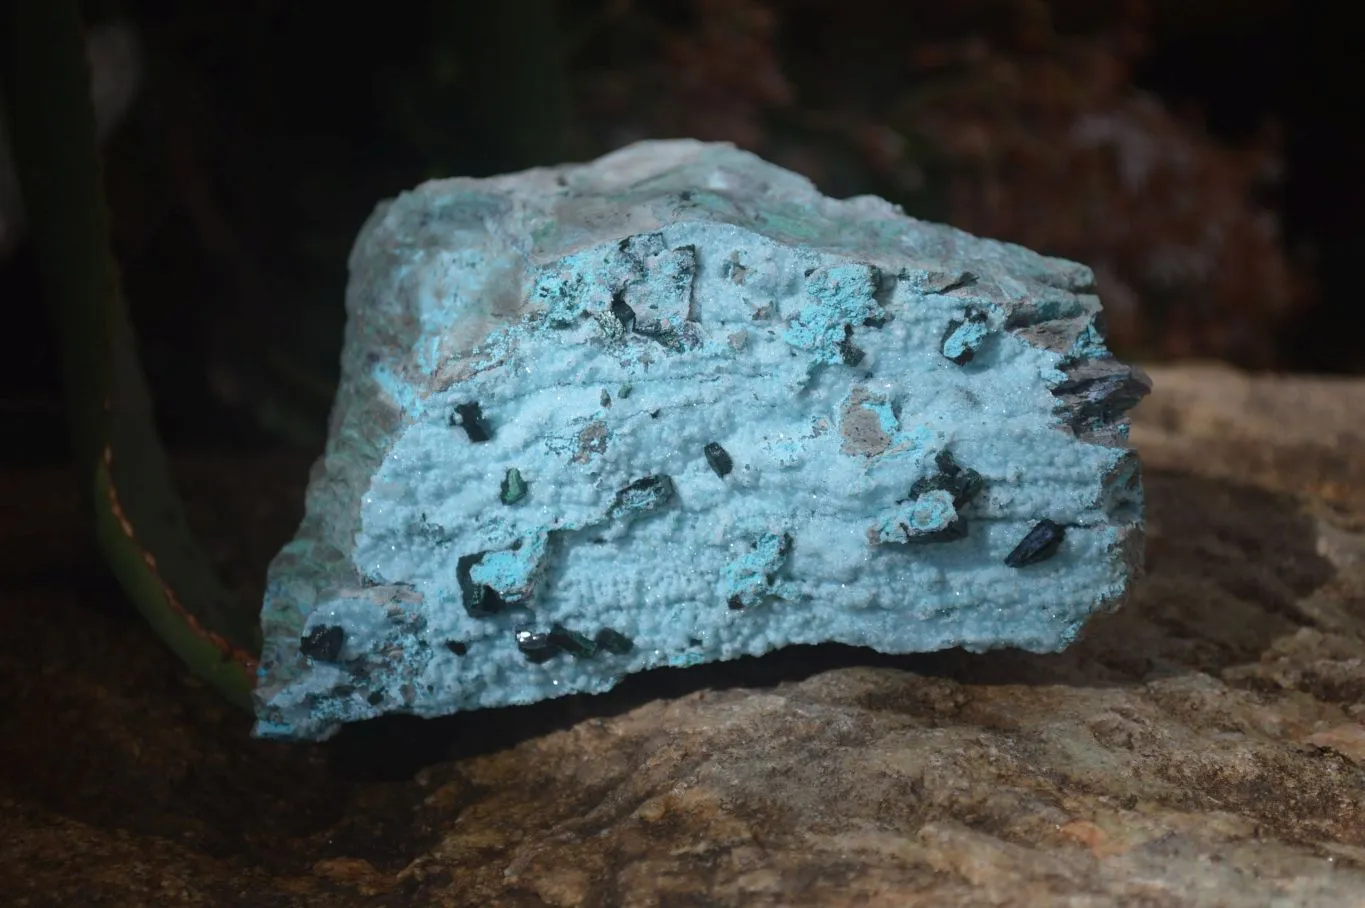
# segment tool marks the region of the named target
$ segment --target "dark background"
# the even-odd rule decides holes
[[[1145,361],[1211,357],[1254,369],[1357,373],[1365,369],[1355,267],[1365,256],[1359,161],[1365,159],[1365,74],[1353,51],[1345,4],[1058,0],[840,0],[503,0],[497,3],[391,2],[350,6],[290,0],[94,0],[84,5],[91,24],[125,21],[137,36],[141,67],[135,101],[104,149],[117,253],[167,439],[173,446],[320,445],[336,369],[348,246],[375,202],[433,176],[491,173],[597,155],[638,138],[685,135],[735,142],[807,175],[834,196],[873,191],[903,204],[909,212],[1095,265],[1117,353]],[[0,362],[7,458],[47,459],[61,456],[61,407],[52,347],[29,251],[20,244],[0,264],[10,351]]]
[[[1036,879],[1011,866],[1060,808],[1100,835],[1059,863],[1040,851],[1047,890],[1155,894],[1150,861],[1224,862],[1224,879],[1311,892],[1314,872],[1363,845],[1351,720],[1363,701],[1358,659],[1365,460],[1339,409],[1353,392],[1258,382],[1242,398],[1259,418],[1210,422],[1201,371],[1170,376],[1166,402],[1147,410],[1144,448],[1151,582],[1068,653],[877,655],[841,647],[793,648],[758,659],[636,675],[613,692],[423,721],[398,715],[350,727],[324,747],[250,740],[249,720],[195,679],[136,613],[90,533],[89,476],[71,481],[53,348],[30,250],[0,245],[0,294],[7,342],[0,373],[0,890],[27,904],[406,905],[451,901],[542,904],[536,878],[554,862],[598,876],[597,903],[619,901],[630,878],[696,893],[791,854],[797,883],[846,889],[864,860],[879,893],[907,878],[920,894],[983,879],[986,895]],[[1346,5],[1236,0],[997,0],[516,0],[347,4],[294,0],[101,0],[87,4],[91,23],[127,22],[142,47],[136,99],[104,147],[115,247],[190,526],[225,588],[255,617],[269,560],[298,527],[308,463],[320,446],[336,371],[348,248],[375,202],[431,177],[590,157],[648,135],[728,139],[805,174],[831,194],[879,192],[917,214],[1090,263],[1098,271],[1116,352],[1145,362],[1214,357],[1256,370],[1364,371],[1354,266],[1365,258],[1358,160],[1365,160],[1364,83]],[[941,777],[845,760],[851,747],[893,747],[914,728],[989,744],[927,755]],[[792,708],[736,720],[744,692],[855,664],[899,670],[782,689]],[[651,831],[622,819],[632,803],[667,804],[700,773],[727,787],[722,801],[677,802]],[[807,855],[811,828],[830,838],[845,828],[922,850]],[[757,849],[729,844],[751,820]],[[854,795],[828,811],[830,784]],[[1290,425],[1280,439],[1260,426],[1281,417]],[[1259,854],[1278,865],[1254,880]]]

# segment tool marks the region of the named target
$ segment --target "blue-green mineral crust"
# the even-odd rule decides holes
[[[262,616],[265,640],[256,695],[258,735],[319,740],[347,723],[394,711],[430,716],[608,689],[630,672],[759,654],[787,645],[833,641],[895,652],[1014,647],[1044,653],[1068,646],[1091,615],[1119,604],[1141,563],[1143,496],[1125,414],[1150,388],[1145,376],[1109,355],[1095,322],[1100,310],[1089,268],[912,219],[880,198],[825,199],[806,180],[729,146],[679,141],[640,143],[589,164],[427,184],[376,209],[352,252],[342,376],[325,453],[312,473],[303,525],[271,565]]]

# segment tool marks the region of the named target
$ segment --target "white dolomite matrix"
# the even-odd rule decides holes
[[[428,716],[610,688],[629,672],[733,658],[799,643],[842,642],[893,653],[1011,646],[1041,652],[1065,648],[1092,614],[1117,605],[1141,564],[1142,512],[1139,466],[1123,415],[1150,387],[1143,375],[1109,356],[1095,322],[1100,310],[1089,268],[910,218],[880,198],[826,199],[806,180],[724,144],[642,142],[589,164],[428,183],[376,209],[352,252],[343,371],[325,455],[314,469],[300,531],[272,563],[262,617],[265,640],[257,691],[258,735],[325,738],[342,723],[396,711]]]

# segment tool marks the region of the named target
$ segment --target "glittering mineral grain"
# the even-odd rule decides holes
[[[310,482],[305,521],[271,566],[264,611],[257,733],[273,737],[323,738],[347,722],[396,711],[429,716],[609,688],[631,671],[758,654],[791,644],[835,641],[897,652],[1006,647],[1053,652],[1071,643],[1089,616],[1118,603],[1139,566],[1142,532],[1141,486],[1124,414],[1149,388],[1145,377],[1111,358],[1094,323],[1100,309],[1088,268],[912,219],[879,198],[825,199],[805,180],[728,146],[679,141],[641,143],[592,163],[497,177],[432,182],[379,207],[363,229],[352,254],[343,371],[327,449]]]

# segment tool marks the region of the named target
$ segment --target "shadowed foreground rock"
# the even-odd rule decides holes
[[[641,675],[606,697],[581,697],[430,722],[386,721],[351,728],[327,745],[279,745],[248,739],[249,724],[183,675],[121,603],[74,537],[76,510],[58,473],[6,475],[0,665],[0,888],[21,905],[929,905],[1353,905],[1365,895],[1365,444],[1355,425],[1365,409],[1365,382],[1251,379],[1218,369],[1158,370],[1154,396],[1137,411],[1134,438],[1146,460],[1150,515],[1149,572],[1128,609],[1097,621],[1074,649],[1049,658],[1013,653],[888,657],[833,646],[788,650],[760,660]],[[291,532],[306,463],[199,461],[186,463],[185,480],[226,571],[251,598],[272,549]]]

